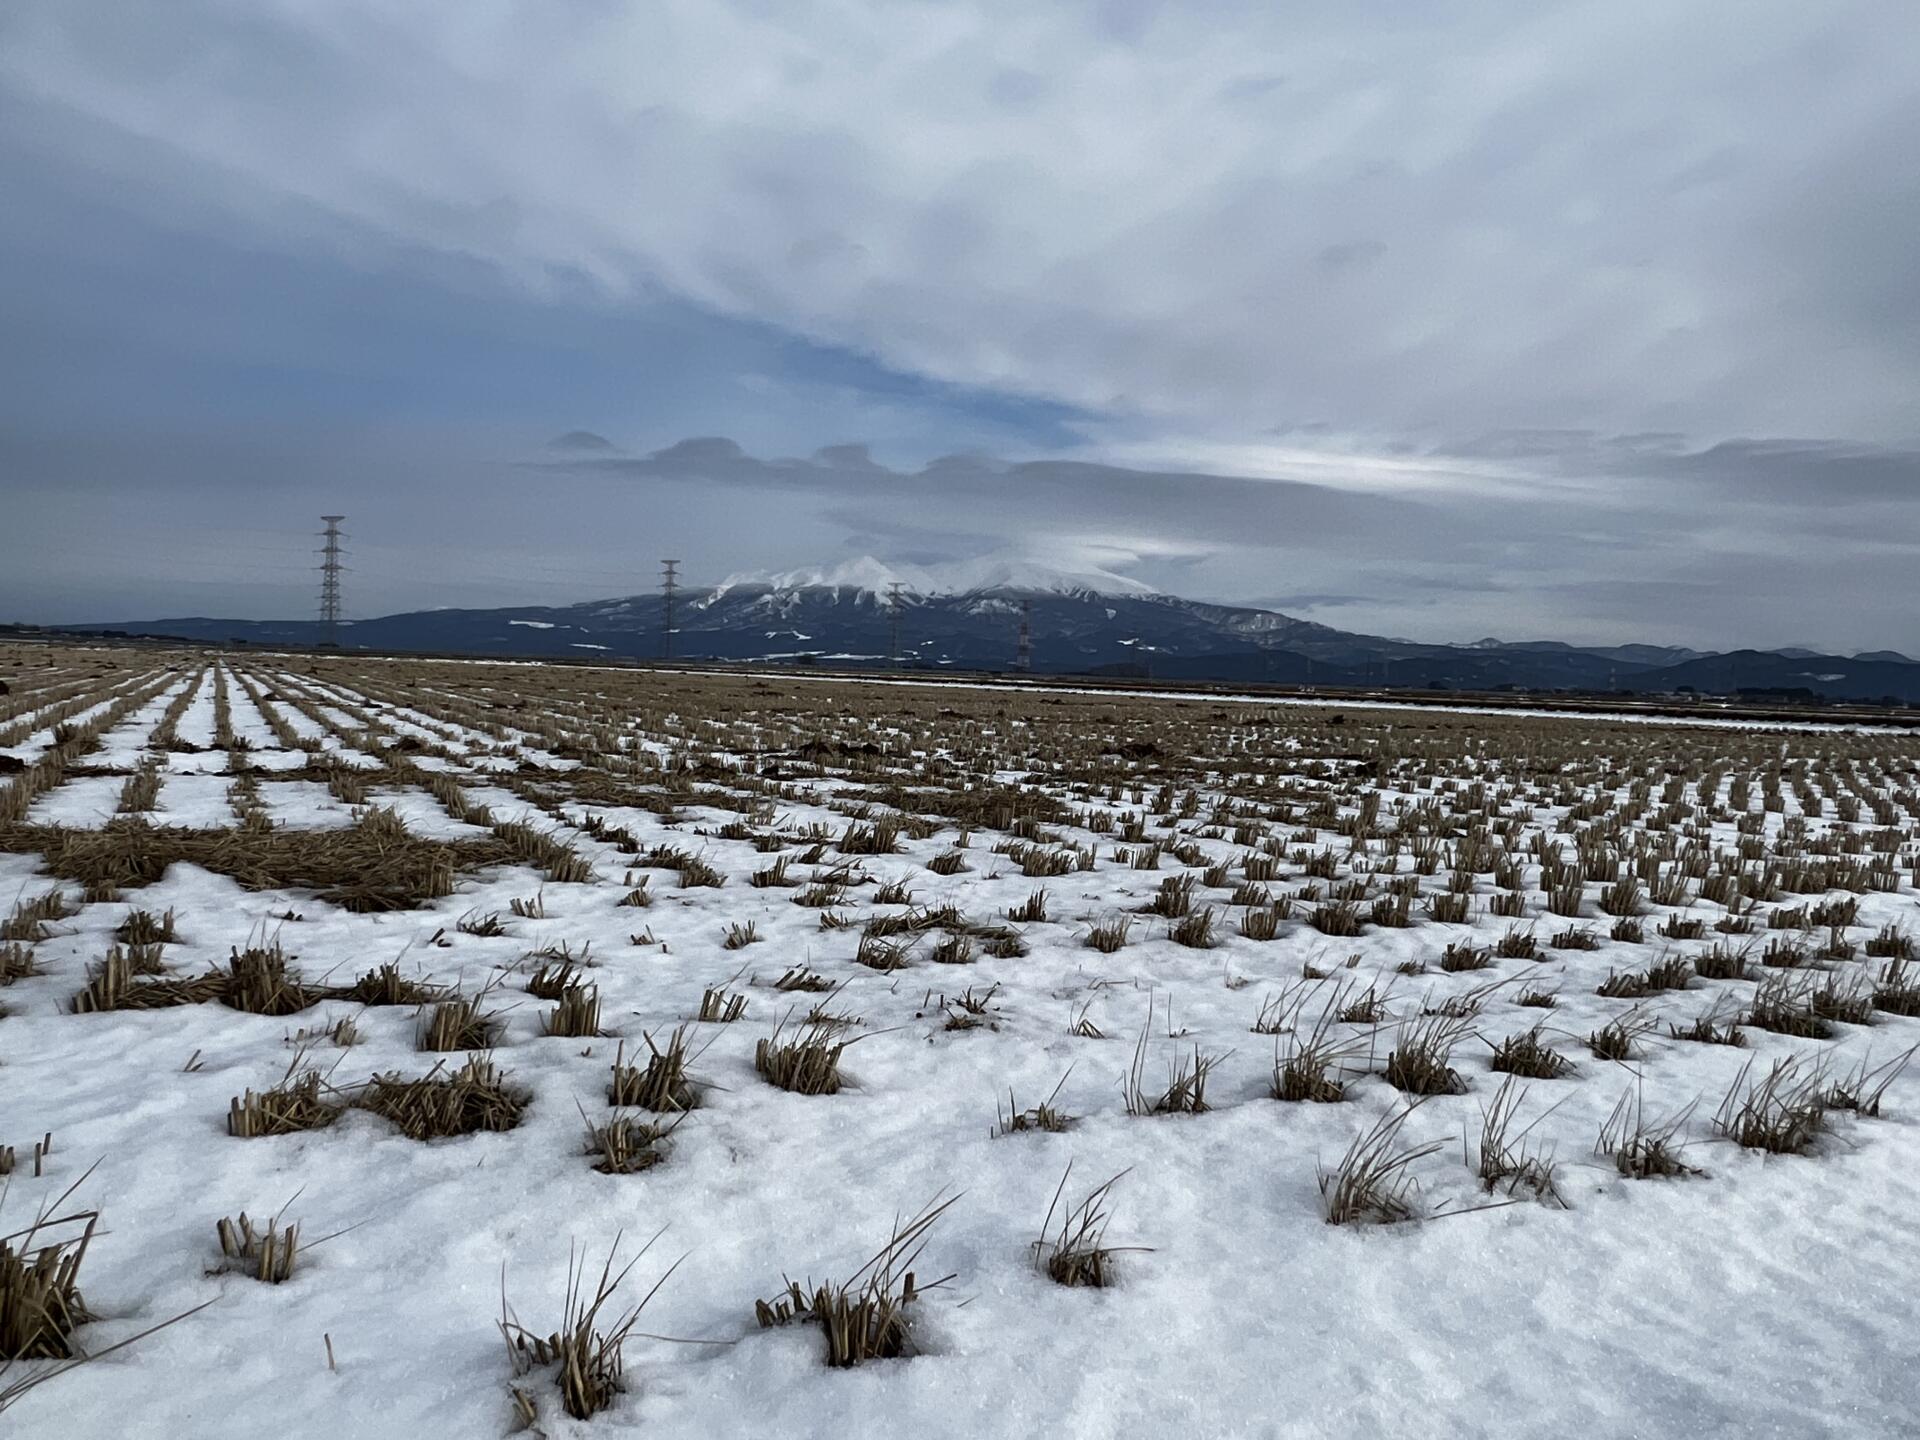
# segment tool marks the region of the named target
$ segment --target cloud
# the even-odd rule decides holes
[[[41,437],[0,426],[8,524],[0,527],[0,610],[43,619],[86,620],[183,613],[306,614],[318,502],[350,516],[350,611],[358,616],[436,605],[555,603],[650,589],[656,555],[675,554],[693,585],[740,572],[829,567],[870,555],[891,566],[1016,565],[1115,573],[1134,583],[1193,598],[1262,603],[1348,629],[1442,641],[1493,635],[1600,643],[1643,641],[1720,648],[1803,640],[1840,651],[1911,646],[1909,618],[1899,607],[1860,598],[1904,594],[1920,549],[1920,510],[1881,492],[1920,463],[1920,452],[1882,451],[1860,477],[1853,453],[1761,440],[1746,448],[1769,465],[1765,500],[1741,499],[1751,477],[1716,446],[1689,451],[1576,435],[1510,447],[1484,482],[1435,484],[1427,474],[1484,476],[1445,451],[1370,457],[1328,438],[1326,464],[1306,464],[1299,436],[1256,473],[956,453],[921,465],[886,465],[852,441],[799,457],[761,456],[728,437],[697,437],[639,455],[541,449],[518,465],[490,461],[466,440],[301,431],[183,440],[141,432]],[[1833,471],[1863,497],[1833,504]]]
[[[1920,548],[1920,259],[1920,180],[1891,159],[1920,147],[1920,9],[1754,2],[1738,16],[1641,0],[1396,7],[1390,21],[1342,3],[997,7],[670,0],[569,10],[188,0],[159,9],[88,0],[18,0],[0,26],[0,485],[0,603],[71,619],[89,584],[142,610],[167,597],[301,613],[313,510],[346,509],[356,524],[356,607],[568,598],[646,588],[653,554],[680,554],[691,576],[833,564],[865,554],[927,566],[1010,557],[1225,600],[1274,595],[1345,626],[1440,639],[1482,635],[1911,648],[1898,607]]]
[[[1334,272],[1366,268],[1385,254],[1388,248],[1385,242],[1377,240],[1357,240],[1336,243],[1323,248],[1316,258],[1324,269]]]
[[[844,530],[844,548],[917,564],[1011,553],[1064,569],[1111,569],[1169,592],[1226,600],[1260,600],[1355,628],[1455,640],[1488,633],[1595,641],[1765,645],[1818,629],[1835,648],[1893,643],[1905,623],[1884,608],[1862,611],[1858,586],[1895,585],[1920,545],[1920,508],[1884,496],[1920,474],[1920,451],[1838,449],[1776,440],[1677,451],[1663,438],[1536,433],[1475,442],[1469,460],[1443,449],[1372,457],[1331,439],[1317,456],[1296,437],[1267,461],[1240,448],[1247,472],[1054,460],[1010,461],[979,454],[947,456],[917,468],[885,468],[858,447],[832,447],[806,459],[762,459],[722,440],[676,445],[644,457],[540,462],[546,471],[645,486],[752,489],[754,514],[796,513]],[[1849,556],[1847,574],[1835,575],[1833,546]]]
[[[1673,454],[1644,463],[1655,473],[1715,490],[1732,498],[1792,505],[1851,506],[1896,500],[1904,505],[1920,502],[1920,451],[1881,446],[1787,439],[1742,439],[1723,442],[1693,454]]]
[[[708,473],[725,473],[732,468],[747,463],[747,457],[737,442],[724,437],[696,437],[680,441],[653,453],[644,460],[637,462],[621,462],[621,467],[638,473],[649,471],[667,473],[680,469],[705,467]]]
[[[30,132],[58,149],[84,124],[139,139],[192,176],[180,201],[296,243],[316,215],[412,248],[496,265],[538,293],[587,284],[614,298],[665,293],[866,355],[902,372],[1145,417],[1178,430],[1240,433],[1303,414],[1350,431],[1468,434],[1541,425],[1613,434],[1673,429],[1703,441],[1790,432],[1889,443],[1907,438],[1920,351],[1920,263],[1902,240],[1920,221],[1920,184],[1888,158],[1920,144],[1920,10],[1863,3],[1745,5],[1738,16],[1646,0],[1401,7],[1390,22],[1352,5],[1093,6],[766,6],[757,0],[693,0],[568,12],[376,3],[126,6],[103,0],[25,0],[11,9],[0,79],[36,108]]]
[[[653,482],[746,486],[804,498],[872,531],[897,521],[916,532],[936,527],[1049,537],[1051,544],[1098,544],[1138,556],[1188,556],[1212,547],[1242,545],[1252,529],[1270,548],[1349,537],[1374,529],[1418,524],[1419,502],[1405,497],[1361,494],[1313,483],[1137,468],[1070,460],[1005,461],[978,454],[943,456],[914,471],[880,466],[862,445],[830,446],[805,459],[757,459],[728,438],[708,437],[677,443],[642,457],[545,458],[528,463],[535,469]]]
[[[863,444],[842,444],[822,448],[815,452],[814,459],[816,463],[838,470],[875,471],[883,469],[872,459],[868,445]]]
[[[618,449],[610,440],[594,432],[585,430],[572,430],[558,436],[548,442],[548,450],[569,453],[616,453]]]

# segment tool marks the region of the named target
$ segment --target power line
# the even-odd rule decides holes
[[[676,559],[662,559],[663,621],[661,639],[661,656],[665,659],[672,659],[675,630],[675,598],[678,585],[677,567],[680,562]]]
[[[340,581],[342,552],[340,543],[343,538],[338,526],[346,517],[342,515],[321,516],[326,527],[323,536],[319,614],[322,645],[338,647],[337,632],[341,609],[341,588]]]
[[[1021,615],[1018,634],[1018,645],[1015,668],[1022,673],[1030,672],[1032,667],[1032,598],[1024,598],[1022,602]]]

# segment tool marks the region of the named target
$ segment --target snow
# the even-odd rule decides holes
[[[1139,908],[1165,875],[1113,863],[1113,836],[1063,824],[1061,839],[1100,847],[1097,869],[1036,882],[976,835],[961,875],[924,868],[956,840],[953,827],[861,866],[986,921],[1045,887],[1054,919],[1020,926],[1030,954],[947,968],[925,956],[891,976],[852,963],[858,930],[820,930],[819,914],[747,879],[773,857],[713,834],[733,813],[692,803],[676,827],[643,808],[568,805],[570,825],[530,812],[595,864],[595,883],[556,885],[517,865],[461,876],[458,893],[421,911],[351,915],[301,892],[254,892],[185,864],[117,904],[88,904],[37,949],[44,970],[1,991],[0,1140],[57,1139],[45,1177],[16,1171],[3,1206],[14,1230],[97,1163],[76,1197],[104,1213],[83,1277],[95,1351],[206,1300],[207,1310],[48,1383],[13,1411],[17,1434],[70,1437],[495,1436],[513,1423],[497,1318],[502,1288],[528,1324],[556,1326],[570,1243],[596,1267],[612,1242],[665,1234],[627,1282],[635,1298],[677,1261],[629,1352],[626,1395],[590,1424],[566,1421],[543,1374],[526,1379],[549,1436],[799,1434],[880,1436],[1907,1435],[1920,1425],[1920,1373],[1904,1361],[1920,1328],[1920,1234],[1909,1213],[1920,1148],[1920,1076],[1896,1081],[1883,1119],[1840,1118],[1812,1157],[1760,1157],[1712,1136],[1709,1114],[1749,1055],[1759,1068],[1807,1044],[1752,1029],[1747,1052],[1650,1036],[1631,1065],[1591,1059],[1580,1039],[1621,1009],[1593,992],[1608,971],[1645,968],[1665,949],[1648,917],[1648,942],[1497,963],[1491,977],[1559,990],[1551,1012],[1492,1001],[1455,1061],[1473,1089],[1417,1108],[1406,1136],[1446,1143],[1416,1167],[1427,1224],[1329,1228],[1315,1181],[1363,1128],[1404,1104],[1376,1072],[1341,1105],[1282,1104],[1267,1097],[1272,1041],[1248,1029],[1261,1004],[1315,963],[1333,974],[1311,997],[1316,1012],[1342,982],[1381,985],[1399,1016],[1471,989],[1487,975],[1395,972],[1461,938],[1487,944],[1502,927],[1427,924],[1330,941],[1295,918],[1265,944],[1227,930],[1213,950],[1186,949],[1149,921],[1112,956],[1081,943],[1090,924]],[[214,1005],[76,1016],[64,1008],[130,904],[179,917],[169,968],[197,974],[252,940],[276,936],[306,975],[344,980],[385,961],[488,995],[504,1026],[494,1057],[534,1099],[519,1129],[418,1145],[363,1112],[310,1134],[242,1141],[223,1133],[228,1098],[278,1082],[310,1035],[351,1014],[363,1042],[305,1052],[343,1086],[379,1071],[426,1074],[413,1011],[327,1002],[292,1018],[253,1017]],[[921,1264],[922,1281],[956,1275],[917,1304],[917,1356],[843,1372],[823,1367],[813,1330],[758,1330],[751,1305],[792,1278],[844,1278],[877,1250],[893,1217],[958,1191]],[[703,990],[724,985],[750,998],[743,1021],[694,1027],[704,1098],[648,1173],[600,1176],[580,1154],[581,1113],[604,1120],[607,1066],[696,1013]],[[1493,1092],[1489,1045],[1543,1017],[1577,1075],[1529,1084],[1521,1118],[1556,1155],[1568,1208],[1490,1203],[1460,1159]],[[763,1084],[751,1057],[775,1022],[814,1003],[769,983],[800,963],[845,982],[830,1007],[859,1016],[842,1095],[802,1098]],[[1121,1284],[1105,1292],[1061,1290],[1035,1271],[1028,1250],[1068,1161],[1070,1197],[1125,1171],[1114,1192]],[[1600,1123],[1637,1079],[1657,1114],[1702,1101],[1683,1129],[1698,1179],[1630,1182],[1590,1152]],[[502,819],[528,813],[524,799],[479,777],[479,733],[373,694],[306,685],[434,748],[417,763],[452,775]],[[213,1273],[215,1219],[285,1207],[317,1244],[284,1287]],[[523,984],[530,950],[590,947],[609,1039],[550,1038]],[[1129,1117],[1117,1092],[1144,1027],[1150,1080],[1191,1046],[1222,1055],[1205,1116]],[[724,888],[679,889],[671,871],[650,871],[651,907],[619,908],[628,863],[577,826],[596,813],[641,840],[694,850],[729,877]],[[228,824],[227,775],[169,773],[160,806],[171,823]],[[80,775],[38,802],[32,818],[95,826],[111,815],[121,778]],[[316,783],[263,778],[259,793],[277,824],[347,824],[352,815]],[[1920,1042],[1920,1021],[1884,1015],[1833,1043],[1835,1071]],[[993,1135],[997,1108],[1043,1101],[1056,1088],[1076,1127],[1063,1134]],[[776,806],[789,828],[846,823],[826,802],[863,791],[836,779]],[[375,793],[424,835],[472,835],[419,790]],[[1914,889],[1862,896],[1857,935],[1917,918]],[[1751,991],[1745,982],[1699,981],[1661,1004],[1678,1021]],[[990,1026],[949,1031],[936,999],[994,987]],[[0,894],[33,896],[52,885],[33,855],[0,854]],[[170,691],[108,735],[111,753],[136,758]],[[459,933],[467,911],[505,916],[504,937]],[[762,941],[726,951],[726,926],[752,920]],[[1231,860],[1243,847],[1194,836],[1209,860]],[[539,894],[546,918],[511,918],[511,902]],[[668,754],[660,732],[633,731],[637,750]],[[1560,815],[1548,805],[1528,825],[1552,833]],[[844,908],[865,919],[872,886]],[[1105,1038],[1069,1033],[1081,1015]]]
[[[174,681],[107,732],[99,749],[87,758],[99,766],[130,769],[143,754],[147,735],[160,720],[170,705],[193,682],[190,678]]]
[[[227,796],[232,777],[224,774],[172,774],[164,781],[152,819],[154,823],[200,828],[217,828],[231,825],[235,819]]]
[[[874,662],[888,658],[878,654],[865,654],[850,652],[838,652],[826,653],[810,651],[791,651],[789,652],[773,652],[763,658],[771,660],[789,659],[796,660],[805,657],[820,661]]]
[[[285,700],[285,688],[267,690],[267,706],[282,718],[299,739],[311,739],[328,733],[324,727],[311,719]]]
[[[98,828],[116,813],[124,777],[109,775],[86,775],[73,778],[57,789],[36,799],[28,812],[27,819],[30,824],[55,824],[83,828]]]
[[[181,717],[177,730],[180,740],[202,751],[211,749],[215,743],[214,687],[210,674],[199,686],[192,700]]]
[[[544,630],[556,629],[555,623],[521,619],[507,621],[508,625]]]
[[[50,716],[59,709],[59,702],[51,702],[33,712],[36,718],[46,717],[48,723],[30,732],[21,743],[0,748],[0,753],[30,763],[39,759],[52,745],[55,726]],[[109,709],[122,694],[136,685],[138,677],[129,677],[116,682],[104,692],[105,697],[77,711],[63,722],[77,727],[84,725]],[[27,717],[19,716],[11,724]]]
[[[170,775],[201,775],[219,774],[226,771],[229,761],[225,752],[216,750],[206,750],[197,752],[169,751],[164,758],[164,767]]]
[[[350,808],[333,797],[325,785],[312,781],[282,781],[264,780],[258,785],[261,805],[275,825],[296,829],[322,829],[341,828],[352,823],[353,813]]]
[[[895,583],[909,596],[959,595],[981,590],[1004,589],[1039,592],[1096,592],[1108,594],[1147,595],[1158,593],[1151,586],[1115,572],[1099,569],[1067,571],[1036,560],[983,558],[928,565],[885,562],[867,555],[835,565],[776,572],[741,573],[729,576],[712,593],[708,604],[736,588],[769,587],[777,591],[814,587],[850,588],[882,599]]]

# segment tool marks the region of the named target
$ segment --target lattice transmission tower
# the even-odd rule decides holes
[[[662,572],[661,587],[663,595],[663,615],[661,639],[661,657],[670,660],[673,656],[675,629],[675,606],[678,583],[677,568],[680,562],[676,559],[662,559]]]
[[[902,582],[893,581],[888,583],[887,596],[890,624],[890,665],[897,669],[900,662],[901,605]]]
[[[322,645],[338,647],[338,627],[341,614],[341,575],[343,571],[341,541],[345,538],[339,527],[345,515],[329,515],[321,517],[326,527],[322,534],[321,563],[319,567],[321,578],[318,611]]]

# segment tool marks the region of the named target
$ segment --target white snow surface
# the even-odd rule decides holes
[[[625,1394],[590,1423],[567,1420],[545,1374],[524,1378],[547,1436],[888,1436],[1906,1436],[1920,1431],[1920,1229],[1911,1221],[1920,1157],[1920,1076],[1895,1080],[1880,1119],[1842,1117],[1810,1156],[1762,1157],[1713,1136],[1710,1112],[1749,1057],[1759,1069],[1806,1044],[1753,1029],[1747,1051],[1649,1036],[1630,1064],[1591,1059],[1582,1039],[1621,1008],[1593,993],[1609,971],[1645,968],[1666,949],[1648,916],[1647,942],[1498,963],[1492,977],[1559,990],[1550,1012],[1493,1001],[1456,1060],[1471,1090],[1417,1107],[1405,1135],[1443,1144],[1414,1167],[1425,1224],[1334,1228],[1323,1222],[1317,1180],[1362,1129],[1405,1103],[1377,1074],[1354,1080],[1346,1104],[1283,1104],[1268,1097],[1273,1041],[1248,1029],[1261,1004],[1315,963],[1356,989],[1377,982],[1402,1018],[1490,977],[1395,971],[1486,931],[1430,923],[1333,942],[1294,918],[1265,944],[1226,930],[1208,951],[1179,946],[1153,921],[1111,956],[1084,946],[1088,925],[1139,908],[1164,876],[1112,863],[1110,835],[1049,826],[1102,854],[1096,870],[1030,881],[977,835],[963,874],[930,873],[953,830],[860,863],[873,876],[988,921],[1045,887],[1053,919],[1018,926],[1031,953],[954,968],[916,960],[890,976],[852,963],[858,929],[826,931],[790,891],[748,885],[771,857],[710,833],[733,815],[691,804],[677,827],[640,808],[567,806],[570,825],[530,814],[596,865],[595,883],[555,884],[520,866],[463,876],[456,895],[419,911],[353,915],[304,893],[256,892],[183,864],[119,904],[89,904],[36,948],[42,971],[0,991],[0,1138],[25,1154],[43,1132],[56,1138],[44,1177],[17,1168],[0,1211],[15,1231],[69,1187],[104,1217],[83,1275],[95,1352],[206,1301],[206,1309],[45,1384],[4,1417],[20,1436],[418,1439],[511,1433],[500,1299],[541,1331],[557,1327],[571,1245],[595,1272],[618,1235],[624,1257],[659,1235],[622,1290],[636,1300],[675,1262],[627,1348]],[[343,981],[384,961],[487,995],[503,1026],[493,1057],[532,1098],[517,1130],[418,1144],[364,1112],[312,1133],[239,1141],[223,1130],[229,1097],[277,1084],[301,1050],[343,1086],[382,1070],[422,1076],[438,1058],[415,1050],[416,1012],[328,1002],[286,1019],[197,1007],[71,1015],[65,1007],[130,906],[178,916],[168,969],[198,974],[248,943],[276,937],[308,977]],[[842,1372],[824,1367],[812,1328],[757,1329],[751,1307],[791,1278],[845,1278],[880,1247],[895,1217],[957,1193],[918,1266],[922,1283],[954,1275],[916,1304],[916,1355]],[[582,1153],[582,1115],[605,1121],[608,1065],[696,1014],[703,990],[724,985],[749,998],[744,1020],[693,1027],[702,1100],[644,1174],[598,1175]],[[1530,1083],[1520,1118],[1556,1157],[1566,1207],[1490,1201],[1464,1163],[1496,1084],[1486,1050],[1540,1019],[1576,1075]],[[1035,1270],[1029,1248],[1070,1160],[1069,1198],[1117,1174],[1110,1244],[1127,1246],[1114,1289],[1063,1290]],[[805,1098],[768,1087],[753,1070],[754,1043],[819,1000],[857,1016],[841,1095]],[[1651,1113],[1679,1116],[1695,1178],[1630,1182],[1590,1152],[1607,1112],[1638,1083]],[[607,1038],[551,1038],[523,985],[530,951],[590,948]],[[216,1272],[215,1219],[283,1209],[313,1245],[284,1286]],[[1193,1047],[1221,1057],[1205,1115],[1128,1117],[1119,1084],[1144,1029],[1150,1082]],[[526,807],[458,755],[489,740],[400,705],[313,685],[402,733],[448,747],[430,758],[503,819]],[[576,827],[590,816],[701,855],[728,877],[725,887],[681,889],[669,870],[649,870],[650,907],[621,908],[630,861]],[[37,803],[31,819],[97,826],[112,814],[119,778],[82,775]],[[169,773],[161,794],[165,822],[226,824],[225,776]],[[339,825],[352,817],[317,784],[267,779],[259,790],[276,823]],[[1920,1021],[1884,1015],[1829,1048],[1834,1071],[1920,1043]],[[997,1111],[1047,1099],[1079,1120],[1066,1133],[994,1135]],[[413,791],[373,797],[433,837],[475,834]],[[1863,895],[1857,934],[1918,919],[1915,890]],[[1678,1021],[1750,993],[1750,983],[1699,981],[1661,1007]],[[53,885],[34,855],[0,854],[0,895],[33,897]],[[110,733],[104,753],[129,764],[177,686]],[[948,1031],[939,1000],[991,991],[987,1025]],[[832,997],[780,993],[769,982],[803,963],[843,984]],[[300,1040],[351,1014],[363,1039],[350,1050]],[[823,805],[781,804],[782,823],[845,825]],[[460,933],[460,916],[506,916],[504,937]],[[752,920],[760,943],[724,950],[727,926]],[[545,918],[511,918],[511,902],[539,895]],[[1224,840],[1195,840],[1215,860],[1242,853]],[[252,706],[244,734],[272,744]],[[1083,1015],[1105,1038],[1069,1033]]]

